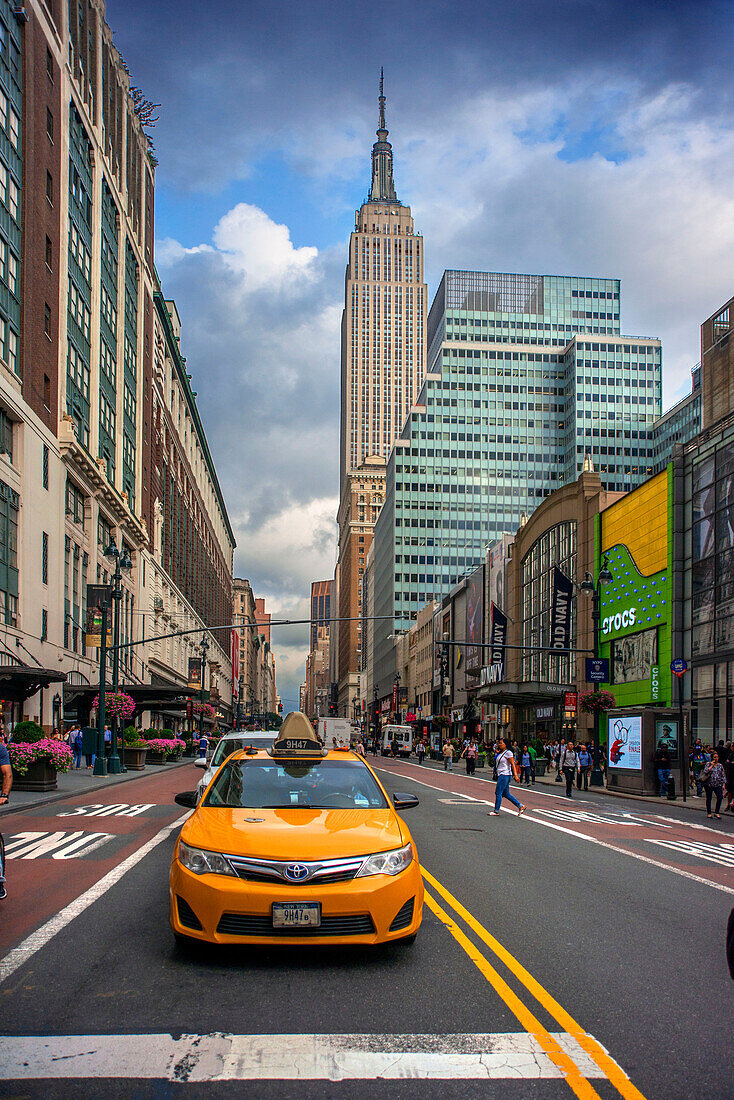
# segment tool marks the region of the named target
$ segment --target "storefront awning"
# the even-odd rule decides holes
[[[500,705],[519,707],[530,707],[564,700],[565,693],[576,690],[574,685],[551,684],[538,681],[525,681],[519,682],[501,681],[496,683],[485,685],[479,690],[476,697],[482,701]]]
[[[22,702],[32,697],[42,688],[46,687],[53,683],[63,683],[66,679],[66,674],[56,670],[12,664],[0,666],[0,698],[13,702]]]
[[[185,707],[186,698],[198,699],[201,690],[175,685],[167,686],[161,685],[119,684],[119,690],[131,696],[139,709],[145,710],[160,707]],[[65,704],[72,704],[82,701],[88,706],[98,693],[98,686],[90,685],[74,685],[66,684],[64,694]],[[108,683],[107,691],[112,690]]]

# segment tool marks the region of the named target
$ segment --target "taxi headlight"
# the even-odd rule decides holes
[[[360,877],[381,874],[385,874],[393,876],[405,870],[413,860],[414,856],[412,843],[402,848],[374,854],[367,858],[355,877]]]
[[[235,874],[230,865],[222,854],[198,849],[190,846],[179,840],[178,859],[182,865],[192,872],[198,875],[210,873],[227,875],[231,876]]]

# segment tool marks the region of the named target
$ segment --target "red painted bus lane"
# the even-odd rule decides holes
[[[86,794],[75,794],[65,800],[3,816],[1,824],[6,847],[7,898],[0,904],[0,956],[5,954],[154,837],[161,829],[180,818],[183,810],[173,802],[175,793],[195,787],[194,765],[145,774],[138,779]]]

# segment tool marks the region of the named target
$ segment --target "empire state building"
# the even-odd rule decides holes
[[[384,88],[381,75],[377,137],[372,150],[372,180],[368,198],[355,215],[345,279],[345,299],[341,332],[341,411],[339,553],[335,583],[339,618],[347,621],[338,624],[336,675],[338,683],[338,714],[352,716],[357,697],[361,649],[361,629],[356,619],[361,613],[361,584],[374,526],[384,495],[385,468],[390,451],[421,388],[426,358],[427,289],[423,276],[423,238],[415,232],[410,208],[398,200],[393,175],[393,153],[386,125]]]

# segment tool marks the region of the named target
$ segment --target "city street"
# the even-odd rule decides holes
[[[705,1037],[727,1033],[732,993],[724,952],[725,925],[734,900],[734,817],[707,824],[704,812],[576,791],[572,803],[547,786],[523,793],[527,814],[487,818],[493,783],[406,762],[376,760],[387,790],[414,790],[422,803],[405,815],[418,845],[427,891],[423,925],[415,945],[377,948],[178,949],[167,923],[168,863],[182,814],[172,795],[195,784],[194,766],[159,770],[106,793],[97,791],[1,818],[8,853],[8,898],[2,904],[0,1095],[53,1098],[205,1096],[480,1097],[678,1098],[731,1096],[730,1070],[725,1052],[712,1062]]]

